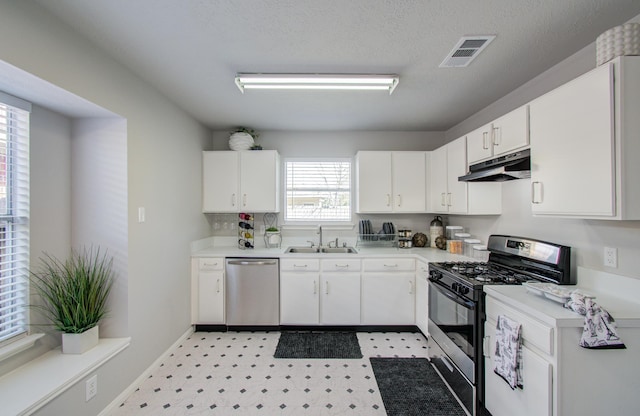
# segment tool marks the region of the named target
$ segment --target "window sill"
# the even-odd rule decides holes
[[[7,345],[1,348],[0,349],[0,362],[12,356],[32,347],[38,339],[44,336],[44,334],[41,333],[29,335]]]
[[[3,413],[15,415],[29,414],[40,408],[122,351],[129,346],[131,338],[105,338],[100,340],[99,345],[82,354],[62,354],[59,348],[50,351],[0,378],[0,403],[3,403]]]

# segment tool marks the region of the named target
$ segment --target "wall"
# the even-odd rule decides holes
[[[0,37],[13,41],[0,43],[0,55],[5,62],[62,89],[69,94],[91,102],[126,120],[126,183],[122,183],[121,168],[111,184],[100,184],[100,189],[115,187],[117,198],[116,219],[126,234],[117,236],[120,245],[126,243],[126,296],[115,301],[126,303],[126,326],[113,327],[113,333],[126,332],[132,339],[130,347],[98,370],[99,394],[87,404],[84,399],[84,379],[37,412],[41,415],[82,414],[97,414],[136,379],[146,368],[190,328],[189,243],[209,235],[209,225],[200,210],[201,151],[210,140],[210,132],[146,83],[31,2],[1,1],[0,6]],[[40,250],[67,250],[73,244],[87,241],[91,238],[78,230],[78,226],[89,223],[93,208],[89,194],[75,198],[68,192],[58,208],[60,240],[38,227],[46,227],[58,218],[53,212],[33,224],[32,244]],[[85,168],[70,160],[72,156],[97,158],[99,153],[91,151],[91,130],[99,127],[96,120],[70,123],[68,136],[59,133],[64,146],[51,155],[66,153],[60,160],[60,175],[71,175],[71,165],[82,172]],[[59,176],[35,171],[44,181],[35,189],[55,188]],[[32,211],[43,212],[48,209],[41,205],[48,194],[34,195]],[[146,207],[146,223],[136,222],[138,207]],[[96,136],[101,146],[108,141],[99,131]],[[42,155],[49,150],[35,146],[34,151]],[[100,211],[99,221],[114,207]],[[72,151],[70,142],[76,138],[80,139]],[[85,189],[92,184],[74,182]],[[70,215],[71,209],[76,214],[85,214],[77,218]],[[105,237],[105,226],[98,231]],[[40,169],[40,165],[32,165],[32,169]]]

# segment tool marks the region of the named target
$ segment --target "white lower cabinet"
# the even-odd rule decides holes
[[[401,259],[383,258],[381,259],[363,259],[362,291],[362,325],[415,325],[415,260],[407,258]]]
[[[639,409],[637,396],[640,389],[640,362],[637,358],[640,353],[640,327],[634,319],[617,319],[618,334],[625,344],[627,349],[589,349],[580,347],[579,343],[583,332],[584,317],[563,308],[561,304],[526,293],[524,288],[517,286],[501,286],[486,286],[486,316],[484,348],[485,360],[485,406],[493,416],[517,415],[532,416],[619,415],[637,415]],[[513,390],[501,377],[494,373],[495,337],[496,318],[500,315],[504,315],[521,324],[523,344],[522,359],[523,388]],[[611,298],[601,306],[612,309],[616,307]],[[638,312],[634,304],[632,308],[625,311],[632,316]],[[613,312],[618,318],[625,313]]]
[[[308,259],[299,259],[280,259],[280,323],[283,325],[314,325],[319,323],[319,307],[320,263],[319,259],[310,258]]]
[[[360,259],[281,259],[280,286],[280,322],[284,325],[360,325]]]
[[[224,282],[225,278],[224,269],[224,258],[192,258],[192,324],[225,324],[225,291]]]
[[[543,357],[525,346],[522,350],[523,382],[523,389],[512,389],[501,377],[494,373],[495,363],[495,329],[496,323],[488,320],[485,325],[485,335],[489,341],[488,352],[489,357],[485,357],[485,406],[493,416],[539,416],[552,415],[552,364]]]

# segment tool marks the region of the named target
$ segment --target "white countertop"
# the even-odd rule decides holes
[[[460,261],[473,261],[473,259],[460,255],[448,253],[446,251],[434,248],[415,248],[405,249],[390,247],[355,247],[357,253],[346,254],[336,253],[284,253],[290,245],[284,245],[280,248],[271,248],[257,247],[253,249],[241,249],[237,247],[228,245],[206,245],[206,241],[203,241],[204,244],[196,245],[192,248],[192,257],[252,257],[305,258],[314,257],[321,258],[352,257],[356,256],[361,258],[368,257],[393,256],[394,257],[412,257],[429,262]]]
[[[508,305],[520,310],[551,326],[564,327],[582,327],[584,323],[584,316],[565,308],[559,303],[539,295],[527,292],[525,286],[507,286],[493,285],[484,287],[485,293]],[[595,301],[614,318],[618,327],[640,327],[640,303],[626,299],[613,293],[606,293],[580,283],[580,272],[587,273],[585,269],[579,268],[578,277],[578,286],[567,286],[567,288],[575,288],[595,296]]]

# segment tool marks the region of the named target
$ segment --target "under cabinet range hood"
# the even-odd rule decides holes
[[[499,182],[517,179],[530,178],[530,149],[527,149],[501,156],[485,161],[474,164],[469,166],[469,172],[465,175],[458,178],[459,181],[470,182]]]

